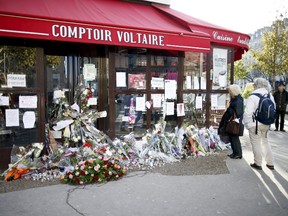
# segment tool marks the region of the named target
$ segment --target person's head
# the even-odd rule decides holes
[[[283,92],[285,89],[285,83],[282,81],[280,81],[278,87],[279,92]]]
[[[233,98],[239,95],[240,93],[241,95],[241,90],[239,86],[240,85],[233,84],[229,86],[228,85],[228,89],[230,97]]]
[[[266,79],[262,78],[256,78],[254,81],[254,88],[256,89],[265,88],[268,92],[269,90],[269,88],[270,84],[269,83]]]

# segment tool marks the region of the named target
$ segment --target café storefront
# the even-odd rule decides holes
[[[241,57],[242,53],[248,49],[249,36],[217,27],[173,10],[169,6],[147,2],[114,0],[108,1],[87,0],[79,1],[57,0],[43,1],[26,0],[19,2],[15,0],[6,1],[0,0],[0,109],[0,150],[2,166],[8,164],[10,152],[13,145],[25,145],[35,142],[45,142],[45,125],[49,122],[56,94],[63,91],[70,105],[75,104],[75,92],[80,85],[93,90],[90,108],[107,112],[107,117],[99,118],[95,123],[98,129],[103,131],[113,138],[133,131],[140,136],[161,118],[165,118],[168,131],[187,122],[201,126],[216,126],[227,102],[227,86],[233,82],[233,62]]]

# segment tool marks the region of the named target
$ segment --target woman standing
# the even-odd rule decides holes
[[[230,118],[234,116],[234,112],[239,121],[242,131],[241,133],[243,133],[244,127],[242,123],[243,116],[244,112],[244,108],[243,99],[241,95],[241,90],[239,86],[235,84],[233,84],[228,87],[229,94],[231,99],[230,98],[230,103],[224,114],[221,119],[218,131],[219,135],[221,135],[228,136],[230,141],[232,150],[232,154],[228,155],[230,158],[235,159],[242,159],[242,150],[239,135],[234,135],[226,133],[225,130],[226,125]]]

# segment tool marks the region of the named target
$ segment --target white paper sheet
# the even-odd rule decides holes
[[[90,106],[93,105],[97,105],[97,99],[99,98],[95,97],[91,97],[93,98],[89,98],[87,103],[89,107]]]
[[[26,87],[26,75],[24,74],[8,74],[7,77],[7,86],[10,87]]]
[[[99,112],[99,118],[103,118],[107,117],[107,111],[103,111]]]
[[[201,77],[201,88],[202,90],[206,90],[206,78],[205,77]]]
[[[165,80],[165,100],[168,99],[175,99],[177,98],[176,91],[177,87],[177,83],[176,80]]]
[[[202,96],[196,96],[196,107],[195,105],[196,109],[202,109]]]
[[[9,106],[9,97],[7,96],[0,96],[0,106]]]
[[[185,116],[184,103],[178,103],[177,106],[177,116]]]
[[[194,89],[199,89],[199,80],[197,76],[194,76],[193,83],[194,81]]]
[[[19,108],[37,108],[37,95],[33,96],[19,96]]]
[[[72,105],[71,106],[72,109],[78,111],[76,112],[80,113],[80,108],[78,104],[75,103]]]
[[[136,111],[145,111],[145,97],[136,97]]]
[[[128,122],[129,120],[129,116],[123,116],[122,118],[122,122]]]
[[[65,97],[65,92],[61,90],[55,90],[53,93],[53,99],[56,99]]]
[[[61,139],[62,137],[62,131],[51,131],[53,130],[50,131],[55,139]]]
[[[221,87],[226,87],[227,85],[227,53],[228,53],[227,49],[214,48],[213,51],[213,82],[215,85],[219,85]]]
[[[57,122],[57,125],[55,126],[53,126],[53,130],[57,131],[62,129],[66,127],[75,121],[72,120],[64,120]]]
[[[19,109],[6,109],[5,112],[6,127],[12,127],[16,126],[15,127],[19,126]]]
[[[192,87],[192,80],[191,76],[186,76],[186,89],[191,89]]]
[[[211,108],[217,108],[218,106],[218,95],[214,94],[212,94],[211,97]]]
[[[97,69],[95,68],[95,64],[84,64],[83,70],[83,74],[84,80],[89,81],[95,80],[97,73]]]
[[[166,113],[167,117],[169,115],[174,115],[174,102],[166,102]]]
[[[152,93],[151,98],[153,102],[153,108],[161,108],[162,106],[162,95],[160,94],[153,94]]]
[[[153,88],[164,89],[164,78],[152,77],[151,83],[151,87]]]
[[[35,123],[36,117],[35,112],[33,111],[27,111],[23,114],[23,118],[22,121],[23,119],[24,128],[27,129],[33,128]]]
[[[126,72],[116,72],[116,87],[126,87]]]

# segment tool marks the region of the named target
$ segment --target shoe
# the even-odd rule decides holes
[[[231,157],[235,157],[234,156],[233,152],[232,154],[226,155],[231,158]]]
[[[278,129],[273,130],[276,131],[278,131]]]
[[[282,132],[287,132],[283,129],[279,130]]]
[[[232,159],[242,159],[242,156],[232,155],[234,156],[229,157]]]
[[[274,165],[270,165],[266,164],[266,165],[270,170],[274,170]]]
[[[258,166],[258,165],[254,163],[249,165],[252,166],[250,167],[257,169],[258,170],[262,170],[262,166]]]

